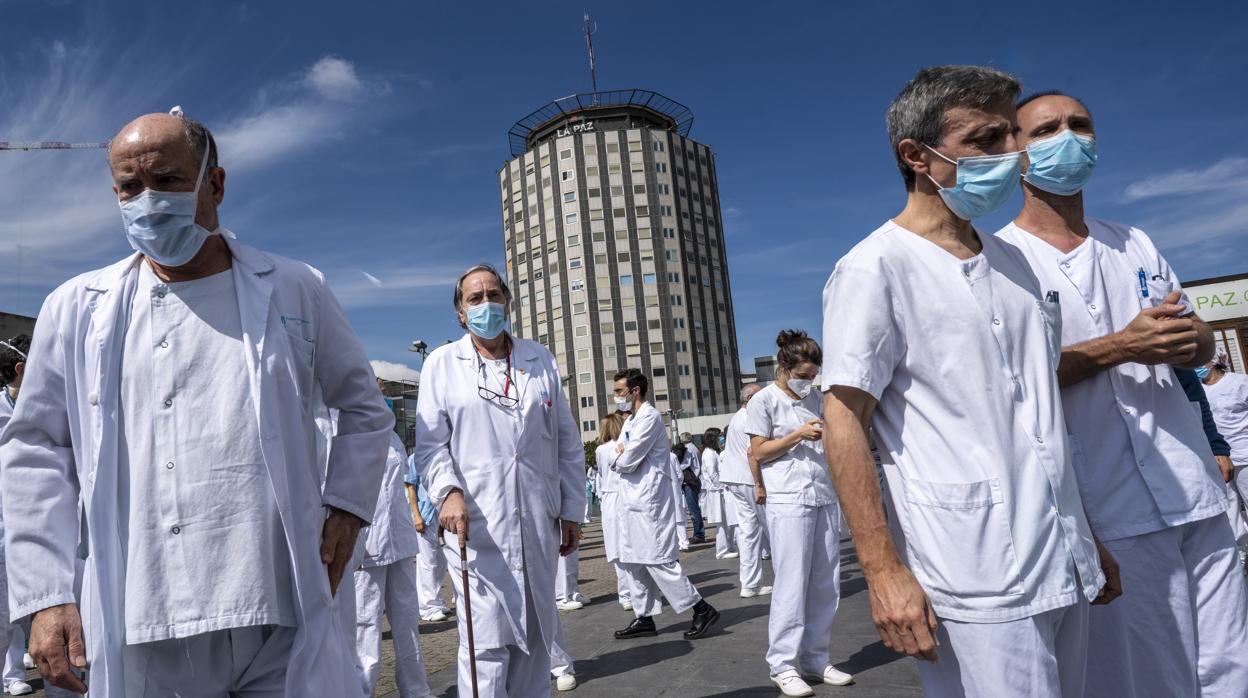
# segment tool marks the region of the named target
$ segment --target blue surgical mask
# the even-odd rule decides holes
[[[1207,366],[1202,366],[1195,369],[1194,368],[1194,372],[1199,379],[1203,381],[1210,375],[1211,369]]]
[[[940,196],[951,211],[963,220],[972,220],[995,212],[1009,200],[1019,183],[1021,152],[959,158],[955,161],[924,144],[929,150],[947,161],[956,165],[956,183],[954,187],[942,187],[928,174],[928,178],[938,187]]]
[[[208,158],[207,150],[202,160],[194,191],[188,192],[164,192],[149,190],[119,203],[128,240],[132,248],[164,267],[178,267],[187,263],[196,255],[211,232],[195,223],[199,189],[203,180]]]
[[[499,303],[487,302],[467,308],[465,312],[467,320],[468,329],[475,335],[483,339],[494,339],[503,331],[505,320],[504,305]]]
[[[1062,196],[1071,196],[1081,191],[1090,178],[1097,160],[1095,137],[1075,134],[1072,130],[1066,129],[1053,136],[1031,142],[1026,148],[1030,163],[1023,179],[1032,185],[1046,192]]]

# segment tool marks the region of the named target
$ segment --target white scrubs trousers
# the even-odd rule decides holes
[[[447,573],[447,563],[444,553],[437,539],[437,522],[426,523],[425,531],[420,534],[418,542],[418,554],[416,558],[416,579],[417,585],[416,594],[418,599],[421,618],[427,620],[435,614],[447,610],[441,598],[442,586]]]
[[[418,609],[416,576],[412,558],[407,558],[388,565],[361,568],[354,573],[357,609],[356,634],[356,647],[364,696],[373,696],[379,679],[383,629],[382,622],[383,612],[389,622],[394,645],[395,676],[400,698],[423,698],[430,693],[420,648],[419,631],[420,614]]]
[[[838,607],[840,594],[839,557],[839,506],[835,503],[817,506],[789,503],[768,503],[766,510],[769,530],[773,536],[772,564],[775,578],[768,623],[769,643],[765,656],[771,677],[790,670],[820,674],[830,663],[829,649],[833,621]]]
[[[1087,634],[1089,605],[1081,599],[1076,604],[1018,620],[999,623],[968,623],[942,619],[937,633],[939,662],[917,661],[918,671],[925,698],[1004,698],[1017,696],[1031,698],[1083,698],[1088,642]],[[1090,697],[1099,695],[1090,691],[1086,695]],[[1123,694],[1111,693],[1105,696],[1117,696]]]
[[[565,556],[559,555],[555,580],[555,596],[558,601],[579,601],[584,596],[579,593],[579,549]]]
[[[556,610],[554,622],[555,626],[555,636],[550,650],[551,676],[558,677],[569,674],[574,674],[573,660],[566,650],[566,640],[561,620]]]
[[[1123,596],[1107,606],[1094,607],[1090,616],[1087,695],[1119,698],[1177,696],[1241,698],[1248,695],[1248,598],[1232,534],[1224,516],[1218,516],[1140,536],[1103,542],[1121,567]]]
[[[659,565],[648,565],[637,563],[620,563],[628,575],[631,585],[630,595],[635,617],[656,616],[662,612],[662,598],[666,598],[676,613],[682,613],[697,604],[701,599],[700,594],[684,574],[678,561]]]
[[[0,621],[0,641],[7,649],[4,656],[3,675],[3,687],[6,692],[11,684],[17,681],[24,681],[27,673],[23,662],[23,657],[25,653],[25,633],[20,625],[8,622],[6,618]],[[0,565],[0,574],[4,574],[4,569]]]
[[[552,664],[550,650],[544,643],[539,626],[537,612],[530,595],[526,594],[527,635],[526,640],[529,652],[522,651],[518,645],[508,645],[500,648],[482,649],[478,648],[475,653],[478,679],[478,695],[482,698],[536,698],[550,695]],[[466,698],[471,696],[471,678],[466,638],[466,634],[461,634],[457,665],[457,694]],[[456,582],[457,598],[462,599]]]
[[[631,604],[631,590],[630,573],[618,562],[612,563],[617,577],[617,600],[622,606],[625,604]]]
[[[122,652],[127,698],[259,698],[286,698],[286,672],[296,628],[265,625],[215,631],[187,637],[125,646]]]
[[[724,523],[716,524],[716,556],[721,559],[725,554],[736,551],[735,535],[737,526]]]
[[[738,526],[735,531],[736,543],[740,556],[740,581],[742,589],[757,590],[763,585],[762,557],[765,535],[765,508],[756,503],[753,486],[741,484],[724,484],[729,506],[736,506]]]

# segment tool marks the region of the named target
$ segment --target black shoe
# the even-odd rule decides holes
[[[685,631],[682,635],[687,639],[694,639],[699,638],[706,634],[711,625],[717,622],[720,617],[720,613],[703,599],[694,608],[694,614],[691,625],[689,630]]]
[[[652,618],[648,616],[642,616],[634,619],[625,629],[615,631],[614,635],[616,639],[629,639],[641,637],[650,637],[657,636],[657,632],[655,624]]]
[[[706,539],[703,537],[697,536],[699,537],[694,537],[690,539],[691,544],[702,544],[706,542]]]

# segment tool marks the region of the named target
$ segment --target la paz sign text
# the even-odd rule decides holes
[[[562,137],[585,132],[594,132],[594,121],[584,121],[562,127],[557,130],[557,137]]]
[[[1185,290],[1197,313],[1205,321],[1217,321],[1248,316],[1248,279],[1237,280],[1190,287]]]

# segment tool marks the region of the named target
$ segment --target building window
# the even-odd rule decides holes
[[[599,172],[597,167],[588,167],[584,170],[587,177],[598,177]]]
[[[631,275],[623,275],[619,277],[619,285],[624,286],[631,286],[633,282],[633,279]]]
[[[574,333],[576,337],[584,337],[589,335],[589,329],[587,325],[579,325],[574,328]]]
[[[576,291],[584,291],[584,283],[583,279],[573,279],[570,284],[570,290],[575,292]]]
[[[565,215],[565,223],[570,224],[576,223],[578,220],[578,214],[574,212]]]
[[[624,321],[624,331],[636,331],[638,328],[637,321]]]
[[[651,330],[657,330],[661,329],[661,320],[656,319],[648,320],[648,328]]]
[[[675,239],[675,232],[673,228],[663,228],[663,237],[668,238]]]
[[[660,342],[650,343],[650,352],[653,354],[663,354],[663,344]]]
[[[668,282],[673,283],[679,283],[679,274],[674,272],[668,272]],[[669,261],[673,258],[669,257]],[[669,255],[672,254],[669,250]]]
[[[654,367],[652,371],[652,377],[665,377],[665,367]]]
[[[576,259],[572,259],[569,263],[569,267],[573,269],[578,269],[582,267],[582,259],[578,258]]]
[[[565,149],[560,151],[559,155],[559,159],[562,160],[570,159],[572,156],[572,149]]]
[[[570,203],[576,201],[576,192],[567,192],[563,194],[563,201],[566,203]]]
[[[619,153],[619,147],[618,143],[606,143],[606,151],[609,153]]]
[[[579,360],[588,360],[590,357],[590,349],[578,349],[576,353],[576,358]]]
[[[692,399],[692,389],[680,389],[680,394],[682,399],[687,400]]]
[[[594,407],[594,396],[588,396],[580,398],[580,403],[582,408]]]
[[[679,306],[683,305],[683,301],[682,296],[678,295],[671,295],[670,298],[671,305],[675,306]]]
[[[664,143],[660,141],[654,141],[654,152],[663,152],[665,148],[664,147]]]
[[[667,167],[665,163],[660,162],[656,164],[656,172],[663,173],[667,172]]]
[[[583,384],[587,384],[592,382],[592,372],[584,372],[579,374],[579,383]]]
[[[658,190],[660,194],[666,194],[670,195],[670,186],[667,184],[658,184]]]
[[[656,284],[656,274],[652,273],[643,274],[643,284]]]
[[[586,312],[586,303],[582,301],[583,302],[577,302],[573,304],[573,310],[574,314],[581,314]]]
[[[617,261],[626,263],[631,261],[630,253],[626,252],[622,252],[617,254]]]

